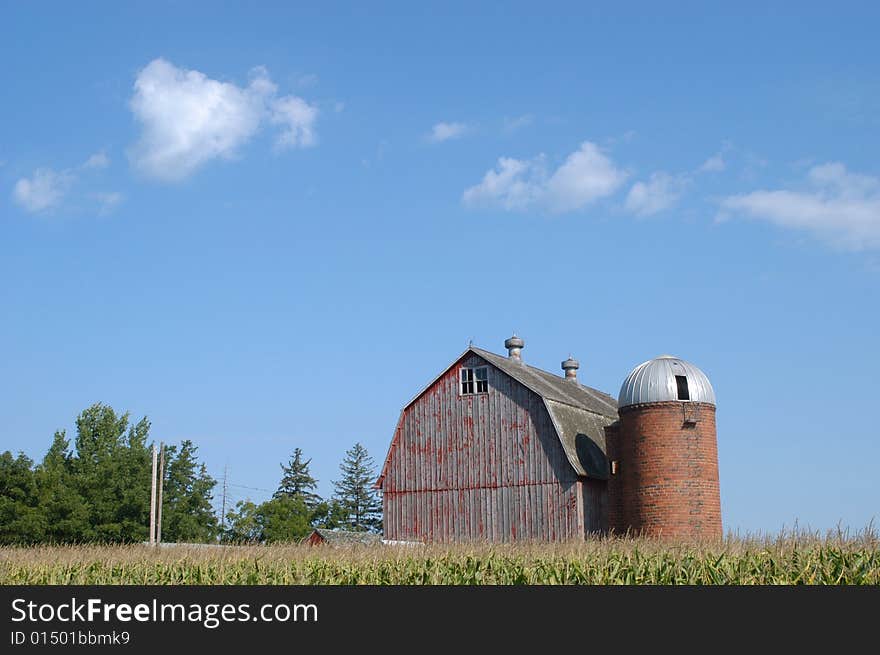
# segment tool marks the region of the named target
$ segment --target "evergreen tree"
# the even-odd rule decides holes
[[[281,464],[283,475],[273,498],[292,497],[300,497],[308,508],[312,510],[321,502],[321,498],[313,491],[317,486],[317,480],[310,475],[309,470],[311,459],[304,461],[301,449],[296,447],[287,465]]]
[[[37,543],[44,540],[46,529],[46,519],[39,507],[39,499],[32,461],[22,453],[15,458],[9,450],[0,454],[0,544],[26,544]]]
[[[213,490],[217,483],[208,473],[204,464],[199,464],[196,459],[197,447],[189,440],[184,440],[179,449],[174,446],[166,447],[165,470],[162,509],[162,541],[207,543],[214,540],[218,533],[217,520],[212,507]]]
[[[341,479],[333,482],[335,490],[335,499],[339,502],[347,516],[347,527],[354,530],[380,532],[382,528],[381,505],[373,485],[375,480],[374,462],[363,445],[357,442],[353,447],[346,452],[345,457],[340,466]]]
[[[57,431],[54,436],[53,443],[35,473],[39,496],[39,506],[45,517],[47,527],[45,537],[47,541],[55,543],[83,542],[89,529],[89,511],[78,489],[73,474],[73,457],[69,450],[69,442],[64,431]]]

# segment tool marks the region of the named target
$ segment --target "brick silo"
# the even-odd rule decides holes
[[[623,382],[619,397],[619,422],[608,435],[613,441],[608,451],[612,459],[612,476],[609,482],[610,528],[619,533],[628,531],[643,535],[691,539],[716,539],[722,536],[715,413],[715,395],[709,380],[700,369],[678,358],[665,355],[638,365]]]

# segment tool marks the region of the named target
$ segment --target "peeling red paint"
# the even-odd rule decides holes
[[[582,536],[583,518],[578,516],[578,493],[585,493],[572,471],[541,399],[502,372],[490,366],[489,393],[462,397],[459,392],[459,366],[487,364],[471,353],[449,369],[402,412],[380,480],[385,508],[385,535],[387,539],[437,541],[542,539],[551,540]]]

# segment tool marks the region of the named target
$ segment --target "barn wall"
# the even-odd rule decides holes
[[[582,486],[581,492],[584,508],[584,530],[587,535],[608,532],[608,503],[607,484],[606,480],[587,478],[578,483]]]
[[[467,355],[403,411],[382,484],[385,538],[394,540],[465,541],[559,540],[582,537],[585,530],[600,530],[604,510],[604,484],[597,481],[580,482],[566,457],[541,398],[476,355]],[[460,366],[489,366],[489,393],[465,396],[459,395]]]

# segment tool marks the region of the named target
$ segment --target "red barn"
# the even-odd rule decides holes
[[[721,536],[714,426],[714,395],[706,377],[690,364],[687,373],[667,379],[654,359],[633,370],[620,393],[628,412],[621,431],[617,401],[607,394],[577,382],[578,362],[570,358],[562,362],[563,377],[524,364],[521,354],[524,342],[516,336],[506,340],[507,357],[470,346],[403,408],[376,486],[382,491],[384,534],[386,540],[445,542],[474,541],[506,542],[520,540],[551,541],[578,539],[610,529],[682,536]],[[666,470],[675,471],[673,482],[661,484],[658,511],[653,506],[654,490],[641,485],[642,473],[666,481]],[[641,397],[626,386],[637,371],[647,382],[638,388]],[[662,467],[644,459],[645,452],[662,454]],[[667,417],[662,421],[632,421],[642,415]],[[688,413],[684,422],[673,411],[686,404]],[[688,376],[696,375],[691,397],[687,397]],[[703,459],[696,463],[688,459],[698,451]]]
[[[605,427],[617,420],[617,404],[611,396],[576,382],[577,361],[566,360],[566,378],[526,365],[521,358],[522,340],[514,336],[504,343],[510,352],[507,358],[475,347],[470,347],[403,408],[378,484],[383,498],[385,538],[392,540],[458,541],[566,540],[602,530],[607,523],[605,484],[609,471],[605,453]]]

